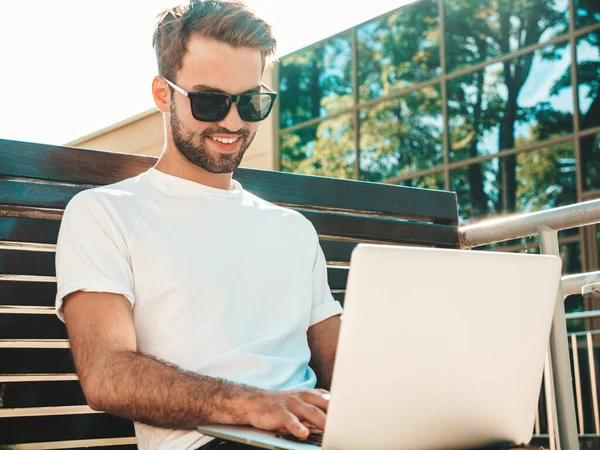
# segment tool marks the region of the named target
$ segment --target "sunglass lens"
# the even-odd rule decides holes
[[[251,94],[247,95],[242,95],[238,105],[240,117],[246,121],[252,122],[264,120],[269,114],[272,104],[272,99],[270,95],[264,94]]]
[[[228,113],[230,106],[230,100],[226,95],[211,93],[202,93],[202,94],[194,96],[192,103],[192,114],[197,120],[209,122],[215,122],[223,119]]]

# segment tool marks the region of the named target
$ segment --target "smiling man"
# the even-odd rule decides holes
[[[164,116],[165,148],[156,166],[136,177],[75,195],[65,210],[57,246],[57,315],[66,322],[78,375],[90,407],[134,420],[139,449],[242,448],[195,432],[195,426],[211,423],[250,425],[267,430],[286,429],[300,438],[308,435],[308,425],[324,429],[329,398],[328,392],[339,332],[341,307],[330,294],[324,257],[314,226],[299,213],[271,204],[245,191],[233,176],[261,123],[269,114],[277,95],[262,83],[263,72],[276,47],[270,27],[241,4],[209,0],[170,9],[159,16],[154,35],[159,74],[153,81],[152,90],[156,105]]]

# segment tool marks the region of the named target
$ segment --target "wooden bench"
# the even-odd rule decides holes
[[[137,175],[155,164],[157,158],[0,140],[0,446],[29,443],[32,448],[82,448],[86,446],[109,446],[113,449],[134,449],[135,443],[132,423],[105,413],[92,412],[87,406],[73,367],[65,326],[54,316],[55,282],[54,249],[63,209],[75,194],[90,187],[109,184]],[[329,282],[334,296],[343,302],[351,252],[358,242],[392,243],[459,248],[456,195],[451,192],[439,191],[240,168],[235,175],[245,189],[269,201],[298,210],[316,226],[328,264]],[[62,442],[53,446],[42,443]]]

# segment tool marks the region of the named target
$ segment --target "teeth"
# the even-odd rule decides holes
[[[226,138],[216,137],[212,137],[210,138],[218,142],[226,144],[231,144],[235,142],[239,139],[238,137],[234,138]]]

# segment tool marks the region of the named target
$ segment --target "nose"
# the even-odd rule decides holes
[[[243,128],[244,122],[239,115],[237,102],[234,102],[231,107],[226,117],[218,123],[222,127],[227,129],[233,132],[236,132]]]

